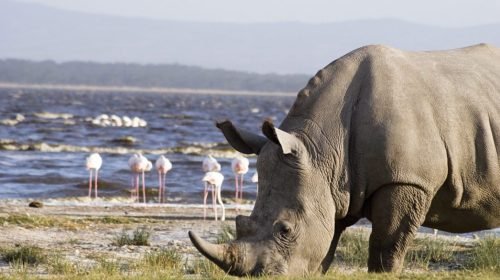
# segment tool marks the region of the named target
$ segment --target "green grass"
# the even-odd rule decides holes
[[[467,265],[469,269],[480,270],[484,270],[493,271],[499,274],[500,279],[500,238],[491,236],[487,237],[483,238],[476,241],[476,246],[471,250]]]
[[[459,253],[456,242],[431,237],[429,238],[416,238],[408,250],[405,259],[406,266],[427,269],[432,265],[434,266],[439,265],[444,266],[447,264],[455,264]]]
[[[217,235],[216,243],[219,244],[227,243],[235,239],[236,235],[235,228],[231,226],[226,223],[223,223]]]
[[[335,262],[339,262],[347,266],[352,267],[359,267],[366,266],[367,261],[368,257],[368,246],[369,232],[365,230],[361,229],[352,229],[344,232],[342,235],[337,248]]]
[[[118,246],[130,245],[141,246],[150,246],[149,239],[151,235],[150,231],[144,228],[138,228],[132,233],[131,237],[125,230],[120,233],[121,234],[116,235],[114,240],[112,244]]]
[[[39,247],[30,245],[20,246],[12,248],[6,249],[2,249],[2,259],[11,265],[18,266],[35,266],[42,263],[46,262],[47,257],[43,250]]]
[[[183,265],[183,257],[179,253],[174,250],[170,249],[162,249],[156,252],[147,253],[144,257],[143,261],[147,266],[152,267],[158,267],[170,270],[175,270],[177,271],[182,269]]]
[[[29,215],[12,214],[5,216],[0,216],[0,225],[15,225],[29,229],[36,228],[45,228],[54,227],[72,230],[76,230],[99,224],[110,224],[117,225],[115,224],[153,223],[158,222],[157,220],[140,218],[120,217],[113,216],[93,217],[77,218],[53,216]]]
[[[72,263],[67,260],[63,256],[59,254],[55,254],[55,255],[49,257],[47,263],[47,271],[49,274],[60,275],[66,275],[77,274],[78,272],[78,268],[76,264]]]
[[[228,277],[228,275],[216,265],[212,262],[205,258],[197,258],[199,259],[195,259],[192,265],[188,270],[190,274],[198,275],[202,279],[222,279],[226,277]]]

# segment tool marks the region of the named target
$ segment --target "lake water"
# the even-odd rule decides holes
[[[86,196],[88,192],[88,172],[85,167],[85,158],[92,152],[99,152],[104,160],[99,173],[99,196],[125,198],[130,196],[131,175],[127,162],[132,153],[141,152],[153,163],[160,154],[165,154],[173,164],[173,169],[166,175],[168,201],[179,203],[201,203],[203,190],[201,163],[206,155],[211,154],[219,160],[224,175],[223,196],[231,198],[234,194],[234,177],[231,171],[231,160],[237,154],[226,142],[223,136],[214,124],[216,120],[230,119],[243,128],[259,132],[262,120],[270,118],[279,124],[293,103],[294,96],[282,96],[210,95],[114,92],[83,92],[44,90],[0,89],[0,198],[37,198],[42,199]],[[146,127],[104,127],[90,122],[101,114],[136,117],[147,121]],[[255,157],[250,157],[250,170],[246,177],[244,198],[255,199],[256,186],[249,181],[255,170]],[[146,184],[148,188],[157,189],[157,172],[146,173]],[[123,141],[132,138],[137,141]]]

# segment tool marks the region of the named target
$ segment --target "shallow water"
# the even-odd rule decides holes
[[[236,152],[226,144],[224,137],[214,125],[216,120],[230,119],[243,128],[258,132],[263,119],[271,118],[279,124],[293,103],[294,96],[255,96],[166,94],[156,93],[82,92],[6,89],[0,91],[0,198],[58,198],[88,195],[88,172],[85,168],[85,159],[90,152],[99,152],[103,158],[103,165],[99,173],[99,195],[107,197],[129,197],[131,176],[127,161],[132,153],[141,152],[154,163],[159,154],[165,154],[172,162],[173,168],[167,175],[167,200],[179,203],[201,203],[203,193],[201,162],[206,155],[211,154],[220,161],[225,179],[222,195],[231,198],[234,192],[234,179],[229,165]],[[142,118],[147,122],[147,127],[104,127],[92,124],[91,120],[102,114]],[[250,156],[250,170],[246,177],[245,198],[255,198],[256,186],[249,181],[255,170],[255,158]],[[145,175],[147,188],[157,189],[157,173],[151,172]],[[123,141],[134,137],[135,142]]]

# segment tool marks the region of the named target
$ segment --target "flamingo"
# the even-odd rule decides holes
[[[205,182],[206,187],[207,185],[211,188],[212,196],[212,205],[215,215],[216,222],[218,217],[217,211],[216,198],[222,209],[221,221],[225,221],[225,210],[224,205],[221,198],[221,189],[224,177],[220,172],[214,171],[205,172],[205,176],[201,180]],[[204,201],[204,221],[206,218],[206,203],[208,191],[205,188]]]
[[[97,190],[98,186],[97,181],[98,183],[98,171],[101,167],[102,165],[102,160],[101,156],[97,153],[92,153],[91,155],[86,158],[86,167],[89,171],[89,198],[91,197],[92,183],[92,174],[94,169],[95,171],[95,198],[97,198],[98,194]]]
[[[211,171],[220,172],[221,168],[221,166],[216,159],[209,155],[204,159],[202,164],[202,168],[205,173]]]
[[[172,165],[171,163],[165,156],[161,155],[155,162],[155,166],[158,172],[159,179],[158,200],[160,204],[164,200],[165,182],[166,173],[172,169]]]
[[[210,172],[218,172],[221,170],[221,166],[215,158],[214,158],[210,155],[209,155],[203,160],[202,167],[202,168],[205,173]],[[209,183],[206,181],[204,181],[204,220],[206,216],[206,202],[208,194]],[[212,201],[214,206],[212,207],[215,207],[215,194],[212,187]]]
[[[233,159],[232,164],[232,170],[235,176],[235,197],[236,201],[240,200],[242,199],[243,191],[243,179],[244,175],[248,172],[249,167],[249,163],[248,159],[240,155],[237,156],[237,157]]]
[[[133,174],[132,181],[132,185],[133,189],[131,193],[131,197],[135,192],[135,200],[140,202],[139,195],[139,177],[141,173],[142,175],[143,200],[144,204],[146,202],[145,187],[145,180],[144,175],[145,171],[150,171],[152,168],[152,163],[140,153],[136,153],[129,159],[128,163],[131,170]]]

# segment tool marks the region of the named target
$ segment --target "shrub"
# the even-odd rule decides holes
[[[151,235],[150,231],[144,228],[139,228],[133,231],[132,236],[130,236],[126,231],[122,231],[122,233],[117,235],[113,241],[113,245],[120,246],[128,245],[145,246],[150,246],[149,239]]]
[[[34,246],[28,245],[26,246],[21,246],[10,249],[6,249],[2,254],[4,260],[10,264],[24,265],[37,265],[46,261],[46,256],[41,248]]]

